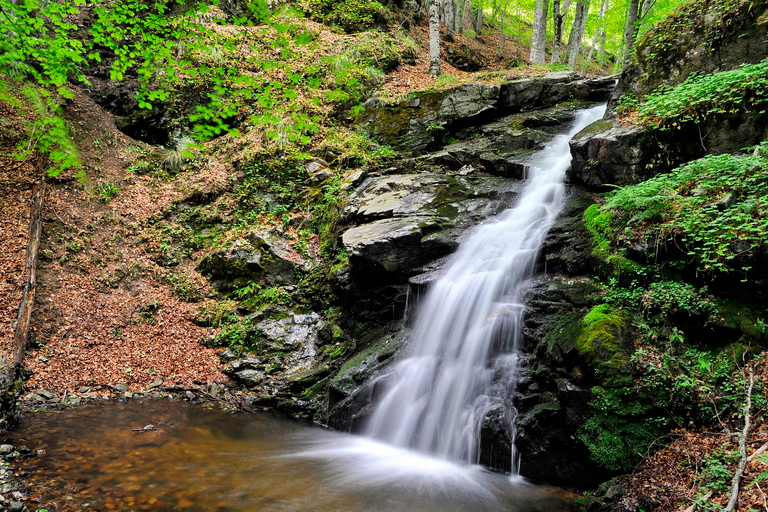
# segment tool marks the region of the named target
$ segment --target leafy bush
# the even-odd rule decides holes
[[[672,88],[661,88],[648,96],[636,109],[644,122],[665,128],[673,128],[684,122],[698,122],[710,115],[715,114],[740,112],[743,108],[748,110],[768,101],[768,58],[756,64],[744,64],[738,69],[716,73],[710,75],[692,74],[682,83]]]
[[[595,241],[598,249],[605,250],[611,246],[622,247],[651,237],[660,244],[675,241],[687,251],[687,256],[703,271],[748,271],[750,267],[744,264],[744,257],[753,253],[768,240],[768,204],[762,198],[768,191],[768,159],[760,155],[726,155],[706,157],[689,163],[669,173],[636,185],[624,187],[610,194],[603,206],[590,208],[585,215],[587,225],[596,237]]]
[[[388,12],[382,4],[376,1],[346,0],[309,0],[303,3],[303,11],[314,20],[348,33],[358,32],[372,28],[379,24],[386,22]]]

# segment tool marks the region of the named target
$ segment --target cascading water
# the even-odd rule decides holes
[[[530,179],[514,206],[496,218],[479,226],[461,246],[440,278],[432,284],[418,311],[408,356],[396,364],[386,379],[388,383],[367,424],[366,434],[396,446],[434,454],[450,460],[478,463],[479,431],[486,413],[496,404],[510,403],[516,380],[518,352],[524,309],[523,301],[529,285],[537,257],[546,235],[565,203],[564,177],[571,160],[568,142],[573,135],[604,114],[605,105],[578,112],[570,133],[557,136],[536,158],[529,172]]]

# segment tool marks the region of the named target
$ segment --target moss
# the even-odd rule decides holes
[[[753,307],[738,301],[732,300],[721,300],[716,302],[716,310],[712,319],[716,322],[723,323],[742,332],[744,342],[755,341],[765,341],[768,337],[768,324]]]
[[[594,366],[606,382],[615,384],[626,379],[630,365],[628,350],[625,340],[628,321],[624,312],[608,304],[602,304],[593,307],[582,319],[580,327],[580,333],[575,341],[575,346],[584,359]]]
[[[611,129],[613,128],[613,121],[609,120],[599,120],[589,125],[577,134],[574,138],[575,140],[580,139],[586,139],[594,137],[596,135]]]

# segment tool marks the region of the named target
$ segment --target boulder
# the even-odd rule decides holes
[[[291,246],[291,240],[276,231],[264,232],[254,230],[243,238],[236,240],[228,247],[205,256],[198,265],[197,269],[211,280],[214,287],[222,291],[229,289],[236,283],[250,280],[269,286],[283,286],[295,284],[295,269],[301,269],[307,271],[312,268],[313,262],[305,257]]]
[[[343,210],[342,221],[357,224],[342,233],[341,241],[349,257],[351,269],[357,283],[365,287],[389,283],[404,283],[408,277],[417,273],[424,264],[453,252],[466,229],[505,209],[516,195],[519,188],[518,184],[493,177],[473,174],[453,175],[425,173],[421,174],[390,175],[367,178],[350,197]]]
[[[570,142],[571,153],[573,158],[571,167],[567,174],[567,180],[574,183],[580,183],[596,189],[605,189],[610,185],[624,185],[638,182],[649,177],[648,165],[650,158],[650,146],[648,129],[638,126],[621,126],[617,121],[604,119],[593,123],[574,136]]]
[[[423,91],[412,93],[409,98],[395,103],[387,103],[376,97],[369,100],[364,104],[365,110],[356,120],[357,124],[366,130],[380,143],[390,145],[400,150],[421,154],[439,145],[450,135],[467,127],[476,126],[510,114],[550,107],[571,98],[587,101],[606,101],[609,95],[609,87],[605,80],[580,80],[575,72],[553,72],[542,77],[507,82],[498,87],[475,83],[468,83],[443,91]]]

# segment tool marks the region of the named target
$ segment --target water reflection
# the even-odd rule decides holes
[[[30,473],[38,485],[32,496],[40,500],[39,507],[53,511],[98,510],[140,511],[331,511],[389,512],[406,511],[575,511],[574,497],[561,491],[534,486],[471,466],[461,465],[417,454],[363,438],[313,428],[265,414],[231,414],[181,403],[162,401],[132,401],[128,403],[101,403],[58,412],[28,414],[6,440],[10,443],[45,450],[47,455],[13,463]],[[136,430],[152,424],[157,430]]]

